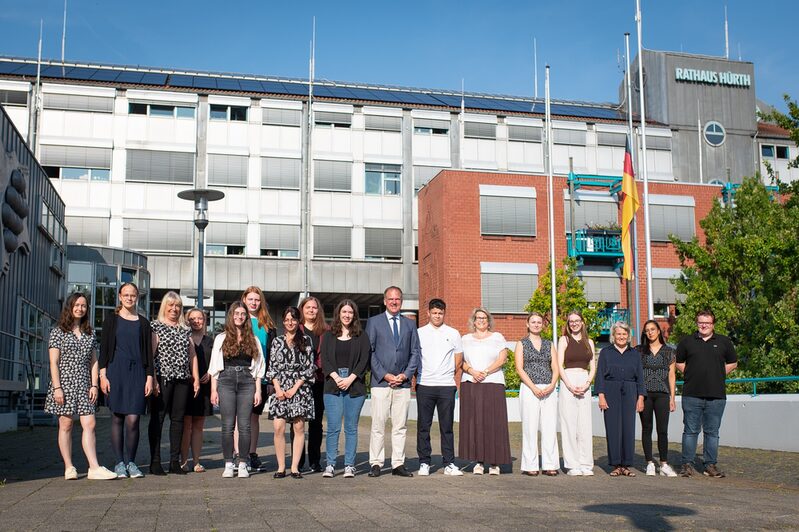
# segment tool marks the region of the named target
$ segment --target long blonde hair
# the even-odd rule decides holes
[[[180,309],[178,317],[178,326],[185,327],[187,326],[184,314],[183,313],[183,306],[181,296],[173,291],[168,291],[163,298],[160,305],[157,319],[164,324],[166,309],[169,303],[177,302],[180,306]]]

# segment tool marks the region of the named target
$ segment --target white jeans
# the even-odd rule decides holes
[[[383,466],[385,458],[385,425],[390,416],[392,426],[391,437],[392,452],[391,463],[393,469],[404,464],[405,456],[406,427],[411,395],[410,388],[372,387],[371,392],[371,407],[372,421],[370,437],[369,460],[371,465]]]
[[[545,470],[556,470],[560,468],[557,437],[558,392],[555,390],[545,398],[539,399],[525,384],[521,384],[520,395],[520,409],[523,433],[521,465],[521,471],[539,471],[538,433],[540,426],[541,442],[541,468]],[[535,385],[539,389],[544,389],[548,385]]]
[[[562,449],[565,469],[593,468],[594,463],[593,456],[592,425],[591,417],[592,413],[592,402],[589,390],[581,397],[576,397],[561,383],[559,398],[559,414],[560,420]],[[571,384],[581,384],[587,381],[588,373],[585,369],[569,368],[564,370]]]

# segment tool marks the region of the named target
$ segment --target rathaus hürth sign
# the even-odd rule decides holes
[[[675,80],[680,81],[694,82],[712,85],[721,85],[747,88],[751,86],[751,76],[748,74],[743,74],[731,72],[722,72],[707,70],[702,70],[676,67],[675,70]]]

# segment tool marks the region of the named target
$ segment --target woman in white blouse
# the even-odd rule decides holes
[[[484,464],[489,463],[489,475],[500,475],[500,464],[510,464],[511,460],[503,368],[507,358],[507,348],[505,339],[500,333],[492,332],[493,319],[490,313],[481,307],[473,311],[469,321],[470,334],[463,336],[463,373],[460,391],[459,453],[460,458],[477,462],[473,469],[473,474],[480,475],[484,474]]]

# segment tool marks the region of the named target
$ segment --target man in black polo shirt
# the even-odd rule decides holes
[[[716,466],[717,462],[720,426],[726,402],[725,377],[737,367],[737,355],[734,347],[729,338],[714,332],[715,316],[712,311],[704,310],[697,314],[697,333],[683,338],[677,346],[676,355],[676,366],[684,375],[682,401],[684,429],[682,439],[682,464],[680,475],[688,478],[693,474],[692,464],[695,458],[698,435],[703,430],[703,452],[704,474],[709,477],[720,478],[725,476]]]

